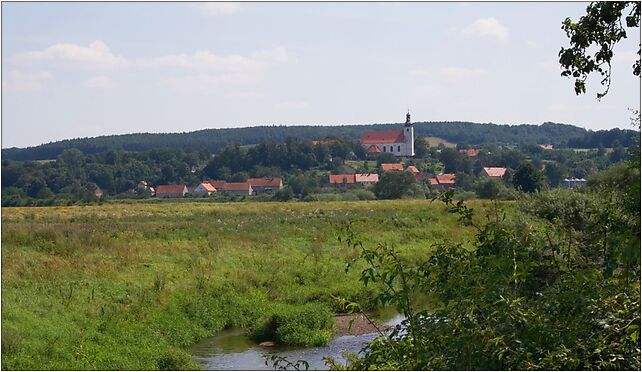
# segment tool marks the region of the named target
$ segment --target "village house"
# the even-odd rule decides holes
[[[226,181],[224,180],[206,180],[203,182],[208,183],[214,187],[217,191],[222,191],[224,184],[225,186]]]
[[[406,170],[407,171],[413,174],[416,180],[419,180],[421,176],[421,172],[413,165],[411,165],[407,167]]]
[[[400,163],[382,163],[380,166],[380,168],[382,172],[391,171],[403,171],[403,165]]]
[[[406,121],[403,129],[399,130],[377,131],[368,131],[363,134],[361,138],[361,143],[368,154],[376,154],[382,152],[386,152],[391,153],[397,156],[406,156],[410,157],[415,155],[414,144],[414,130],[409,111],[406,116]]]
[[[252,187],[254,194],[259,195],[267,192],[271,192],[281,190],[283,187],[283,183],[281,178],[275,177],[271,177],[269,178],[249,178],[247,181]]]
[[[552,144],[540,144],[539,146],[546,150],[552,150],[554,149],[554,145]]]
[[[253,190],[251,185],[247,182],[226,182],[223,186],[223,192],[227,195],[247,196],[253,194]]]
[[[456,175],[452,173],[447,173],[443,174],[440,174],[433,178],[426,180],[429,185],[438,187],[444,189],[450,189],[455,187],[456,181]]]
[[[178,185],[158,185],[156,192],[156,197],[161,198],[179,198],[183,197],[187,194],[188,190],[185,184]]]
[[[360,174],[358,173],[354,175],[354,182],[362,185],[371,184],[377,183],[379,180],[379,175],[375,173],[371,174],[370,173],[366,174]]]
[[[502,178],[506,172],[506,168],[504,167],[484,167],[481,172],[480,175],[482,177],[487,177]]]
[[[216,188],[209,183],[206,182],[202,182],[194,189],[193,194],[201,196],[208,196],[212,194],[213,193],[217,192]]]
[[[329,175],[329,184],[332,185],[343,185],[354,184],[355,182],[355,175],[353,174],[340,174],[338,175]]]

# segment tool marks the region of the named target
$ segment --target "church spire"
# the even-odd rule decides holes
[[[406,116],[406,119],[405,126],[410,126],[412,125],[411,120],[411,115],[409,111],[409,108]]]

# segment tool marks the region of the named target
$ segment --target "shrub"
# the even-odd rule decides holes
[[[313,303],[299,306],[289,305],[281,305],[276,307],[269,315],[258,321],[257,325],[251,330],[251,335],[255,340],[260,341],[272,340],[283,345],[302,346],[321,346],[326,344],[331,338],[331,331],[333,324],[333,314],[326,305],[317,303]]]

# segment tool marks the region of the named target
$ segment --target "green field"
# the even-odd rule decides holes
[[[346,273],[346,263],[360,254],[337,241],[343,221],[351,221],[367,247],[382,241],[394,245],[408,261],[427,256],[432,244],[442,242],[467,242],[473,237],[473,230],[462,228],[443,205],[425,200],[289,203],[136,203],[89,206],[2,209],[2,369],[175,369],[198,368],[185,350],[196,341],[233,325],[256,330],[267,315],[277,311],[300,313],[312,304],[337,312],[331,296],[345,297],[367,305],[375,289],[359,284],[359,265]],[[473,206],[482,207],[481,202],[472,202]]]
[[[454,148],[456,147],[456,144],[443,139],[438,137],[426,137],[425,140],[429,147],[438,147],[438,146],[441,142],[445,147]]]

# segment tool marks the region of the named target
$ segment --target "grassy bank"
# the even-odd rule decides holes
[[[443,206],[425,201],[392,201],[289,203],[245,203],[223,204],[199,203],[110,204],[80,207],[2,208],[2,369],[181,369],[198,367],[185,350],[196,341],[231,326],[238,326],[304,344],[302,327],[327,326],[322,317],[334,311],[331,295],[345,297],[367,304],[372,292],[358,282],[359,267],[345,272],[346,263],[359,254],[336,241],[342,221],[355,220],[353,227],[368,245],[384,241],[395,245],[407,259],[422,258],[429,252],[431,244],[446,241],[465,242],[474,232],[462,228]],[[300,323],[290,314],[322,314],[314,324]],[[318,344],[329,332],[308,332],[313,344]],[[289,324],[290,331],[272,329],[275,323]]]

